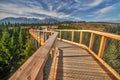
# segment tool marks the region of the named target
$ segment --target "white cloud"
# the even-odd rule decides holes
[[[89,4],[88,5],[92,7],[98,6],[99,5],[103,2],[105,1],[103,0],[93,0],[93,2]]]
[[[55,17],[62,18],[70,17],[71,16],[62,12],[51,11],[53,10],[51,9],[50,11],[48,10],[43,9],[41,6],[35,5],[30,4],[32,5],[30,5],[31,7],[24,5],[18,4],[8,3],[2,4],[4,3],[0,3],[0,9],[5,10],[3,11],[4,12],[0,11],[0,18],[6,17],[9,16],[13,16],[17,17],[18,15],[18,17],[24,15],[26,15],[26,16],[26,17],[30,17],[31,16],[27,16],[28,14],[34,13],[39,14],[43,14],[49,16]],[[32,16],[34,15],[30,15]]]
[[[80,3],[82,2],[79,0],[74,0],[75,2]]]
[[[105,1],[103,0],[75,0],[75,2],[79,3],[77,4],[72,5],[76,8],[78,8],[78,10],[87,10],[95,7],[99,5]]]
[[[105,14],[107,14],[114,9],[114,6],[108,6],[106,7],[101,9],[94,13],[95,16],[98,17],[102,17],[107,15]]]
[[[83,11],[85,11],[95,7],[98,6],[106,0],[73,0],[78,3],[68,6],[68,8],[74,8],[74,9],[71,13],[71,14],[76,13]]]

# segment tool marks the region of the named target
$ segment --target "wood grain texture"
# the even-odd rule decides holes
[[[57,41],[57,43],[56,43],[56,39],[58,34],[59,33],[55,32],[54,35],[50,36],[50,38],[46,41],[44,45],[37,50],[24,64],[19,68],[9,80],[43,80],[43,76],[44,70],[43,72],[44,66],[48,57],[49,52],[53,49],[55,51],[51,51],[53,52],[52,57],[54,57],[52,65],[51,70],[49,77],[49,80],[117,80],[113,75],[114,73],[112,69],[109,66],[106,68],[103,66],[107,65],[101,58],[96,55],[91,50],[93,43],[92,41],[94,36],[92,35],[91,38],[90,46],[89,48],[85,46],[83,44],[83,47],[77,46],[75,45],[80,45],[80,44],[72,42],[70,43],[72,44],[67,43],[63,41]],[[30,30],[31,37],[32,35],[40,44],[41,42],[41,37],[39,37],[39,33],[35,30]],[[104,35],[103,33],[101,34],[101,32],[96,32],[88,30],[82,30],[80,35],[81,35],[80,37],[82,37],[82,31],[83,32],[85,31],[92,32],[92,34],[94,34]],[[107,36],[108,38],[110,34],[106,34],[102,39],[102,41],[101,46],[104,46],[102,45],[105,41],[105,37]],[[58,57],[55,53],[57,53],[58,51],[54,48],[58,47],[59,53]],[[75,41],[73,40],[74,36],[74,33],[72,32],[72,41]],[[80,43],[82,43],[82,38],[81,38]],[[101,51],[103,51],[103,48],[101,47]],[[60,36],[62,36],[62,33],[60,33]],[[108,69],[112,70],[112,71],[108,71]],[[119,37],[115,38],[118,39],[119,39]],[[86,47],[87,50],[85,50],[85,47]],[[111,72],[113,73],[112,75]],[[74,30],[70,30],[72,31]],[[58,44],[56,45],[54,44]],[[118,79],[119,80],[119,76]]]
[[[56,80],[117,80],[104,66],[100,63],[90,54],[84,49],[77,46],[73,45],[60,41],[58,41],[57,46],[58,47],[60,51],[58,52],[60,52],[58,58],[57,70],[55,71],[57,71],[56,74]]]

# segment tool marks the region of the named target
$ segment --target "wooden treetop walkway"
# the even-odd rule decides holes
[[[68,43],[66,43],[62,41],[58,41],[57,43],[57,47],[58,47],[60,51],[59,53],[57,66],[56,79],[57,80],[115,80],[115,79],[111,73],[104,67],[103,66],[103,65],[96,60],[89,52],[82,48]]]
[[[51,33],[50,31],[51,35],[48,40],[44,40],[46,39],[44,37],[46,36],[45,32],[43,32],[41,37],[40,32],[38,34],[36,30],[30,30],[30,33],[33,38],[37,40],[39,44],[43,44],[42,45],[27,61],[11,76],[10,80],[46,80],[44,77],[46,72],[44,71],[46,70],[45,67],[47,63],[47,60],[49,60],[49,56],[52,60],[51,64],[49,64],[50,68],[48,72],[47,79],[50,80],[120,80],[119,74],[115,71],[107,64],[103,61],[101,57],[103,52],[101,50],[104,50],[105,38],[106,38],[105,36],[111,37],[111,35],[109,34],[102,34],[99,32],[96,34],[101,34],[103,37],[101,39],[100,49],[99,48],[98,54],[99,52],[98,56],[91,51],[91,49],[93,46],[93,38],[95,33],[97,33],[93,31],[91,34],[90,42],[89,44],[89,48],[83,45],[79,45],[82,43],[82,40],[80,39],[80,44],[72,42],[70,42],[75,40],[74,39],[74,32],[72,32],[72,38],[71,41],[58,39],[57,38],[58,32],[55,32],[54,35],[52,31]],[[120,39],[120,37],[116,35],[115,36],[116,38],[114,39]],[[60,30],[60,36],[58,37],[62,38],[62,35]],[[80,33],[80,37],[81,39],[82,35],[84,33]],[[113,37],[115,35],[112,35],[112,39]],[[40,38],[42,37],[43,39]],[[90,30],[89,32],[91,32]]]

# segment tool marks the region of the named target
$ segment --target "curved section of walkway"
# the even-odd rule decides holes
[[[59,53],[60,51],[58,58],[56,77],[56,80],[116,80],[108,70],[101,64],[88,52],[84,49],[77,46],[73,45],[60,41],[57,42],[57,46],[59,49]]]

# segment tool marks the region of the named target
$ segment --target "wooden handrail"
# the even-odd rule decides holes
[[[105,32],[102,32],[90,30],[70,30],[66,29],[68,30],[62,29],[64,30],[56,30],[58,31],[62,31],[73,32],[71,31],[78,32],[88,32],[92,33],[103,36],[114,39],[120,40],[120,36],[118,35]]]
[[[9,80],[43,80],[43,69],[48,58],[48,56],[51,49],[52,51],[52,48],[55,48],[55,45],[58,34],[58,32],[56,32],[52,35],[51,35],[44,45],[39,48],[25,63],[11,76]],[[30,29],[30,34],[32,34],[32,36],[35,36],[32,29],[31,31]]]
[[[44,38],[43,36],[44,40],[43,41],[45,44],[38,49],[22,66],[11,76],[9,80],[20,80],[18,79],[23,80],[43,80],[43,69],[48,58],[49,52],[52,51],[52,56],[54,57],[56,50],[55,51],[56,47],[56,41],[58,33],[58,32],[45,31],[41,30],[35,30],[31,29],[29,32],[33,38],[37,40],[40,45],[41,43],[41,39],[37,36],[39,36],[39,32],[43,32]],[[72,33],[71,36],[71,43],[77,45],[81,45],[85,48],[99,61],[112,73],[115,77],[119,80],[120,78],[119,74],[115,73],[117,72],[113,70],[102,58],[103,52],[105,47],[106,41],[107,38],[111,38],[113,39],[120,40],[120,36],[118,35],[107,33],[100,32],[96,31],[88,30],[56,30],[60,32],[60,36],[61,40],[63,40],[62,37],[62,31],[70,31]],[[98,55],[92,51],[92,49],[94,41],[94,35],[100,35],[101,37],[100,47],[99,50]],[[84,32],[89,32],[91,35],[89,45],[88,47],[83,44],[82,43],[83,39],[82,39]],[[80,32],[80,38],[79,42],[81,43],[74,43],[74,34],[75,36],[74,32]],[[45,40],[45,33],[47,33],[48,32],[52,34],[46,42]]]
[[[114,75],[118,80],[120,80],[120,75],[109,65],[105,62],[102,58],[106,44],[106,39],[108,38],[118,40],[120,40],[120,35],[113,34],[109,33],[96,31],[90,30],[67,30],[63,29],[65,30],[56,30],[60,32],[60,37],[61,39],[59,40],[63,40],[63,41],[71,43],[77,45],[81,45],[85,48],[99,61]],[[94,41],[94,37],[96,37],[93,35],[97,35],[101,36],[101,39],[98,53],[96,53],[93,51],[92,50],[93,45]],[[91,35],[89,43],[89,44],[88,48],[86,45],[82,44],[83,38],[82,40],[83,36],[84,31],[85,32],[92,34]],[[62,34],[61,36],[62,32],[71,32],[72,33],[71,37],[72,35],[71,39],[72,41],[71,42],[66,40],[62,39]],[[72,32],[80,32],[80,36],[79,43],[75,43],[73,37],[74,37],[74,33]]]

